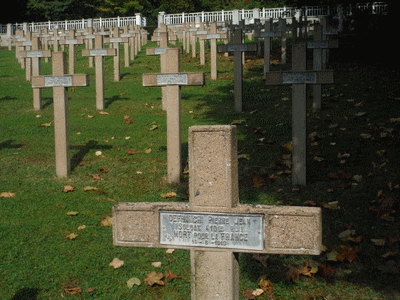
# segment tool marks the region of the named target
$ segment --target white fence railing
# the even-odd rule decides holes
[[[246,10],[244,9],[238,10],[210,12],[178,13],[180,14],[167,14],[164,12],[160,12],[158,18],[158,24],[163,23],[167,25],[178,25],[189,22],[219,22],[232,21],[235,25],[241,20],[249,21],[253,19],[259,19],[264,20],[269,19],[288,18],[297,17],[301,15],[309,17],[316,17],[334,15],[337,13],[337,7],[331,6],[305,6],[301,8],[286,7],[278,8],[258,8]],[[388,10],[388,4],[383,2],[374,2],[372,3],[358,4],[354,6],[349,6],[345,13],[348,15],[366,11],[373,14],[377,14],[386,13]]]
[[[122,27],[128,25],[138,25],[141,27],[145,27],[147,22],[146,18],[143,18],[140,13],[139,13],[134,16],[130,17],[100,18],[94,19],[69,20],[61,21],[36,22],[28,23],[20,23],[4,25],[0,25],[0,34],[8,34],[12,35],[15,30],[20,29],[26,31],[37,32],[42,30],[46,28],[49,30],[58,29],[63,29],[68,30],[72,28],[78,29],[83,29],[89,27],[100,29],[103,25],[105,28],[119,26],[117,27]],[[8,31],[12,31],[11,33]]]

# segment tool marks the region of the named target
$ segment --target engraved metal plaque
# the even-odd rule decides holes
[[[206,39],[220,39],[220,36],[222,35],[218,34],[207,34]]]
[[[205,35],[209,32],[202,30],[204,31],[197,31],[197,33],[195,34],[200,35]]]
[[[187,85],[188,83],[188,75],[186,74],[157,74],[157,84],[160,85]]]
[[[240,44],[236,45],[228,45],[228,52],[245,51],[247,51],[248,47],[247,49],[247,44]]]
[[[131,34],[129,33],[122,33],[121,36],[123,38],[130,38],[131,36]]]
[[[66,44],[71,45],[78,44],[78,40],[76,39],[69,39],[71,40],[66,40]]]
[[[110,43],[122,43],[122,38],[118,37],[112,37],[114,38],[110,38]]]
[[[261,32],[260,35],[261,38],[274,37],[276,36],[276,33],[274,32]]]
[[[107,56],[107,49],[94,49],[89,51],[91,57],[92,56]]]
[[[283,73],[282,76],[282,83],[287,84],[315,84],[317,79],[317,76],[315,72],[292,72],[290,73]]]
[[[248,250],[264,250],[264,214],[234,214],[172,211],[159,211],[160,237],[160,244],[175,246],[187,246],[213,248],[239,249]]]
[[[72,76],[45,76],[45,84],[44,82],[45,87],[60,87],[65,86],[63,87],[68,87],[72,86]]]
[[[154,48],[154,54],[156,55],[165,54],[167,49],[167,47],[157,47],[159,48]]]
[[[31,58],[36,57],[43,57],[43,51],[39,50],[35,50],[31,51],[27,51],[26,53],[28,58],[29,57]]]
[[[322,48],[329,48],[329,41],[327,40],[323,40],[321,41],[313,41],[307,42],[307,48],[319,49]]]

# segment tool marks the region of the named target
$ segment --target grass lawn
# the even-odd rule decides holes
[[[112,246],[112,227],[104,226],[113,206],[118,202],[147,201],[187,201],[188,175],[186,171],[180,185],[166,184],[166,118],[161,106],[161,88],[141,86],[142,74],[159,72],[159,56],[146,56],[144,48],[127,69],[123,65],[123,50],[121,46],[121,81],[113,82],[113,59],[105,59],[105,94],[106,108],[103,113],[96,112],[94,68],[88,68],[88,59],[80,55],[81,46],[77,55],[76,72],[89,74],[90,86],[69,89],[69,132],[72,173],[68,179],[57,179],[55,175],[54,148],[53,102],[51,89],[43,89],[43,110],[33,112],[32,89],[12,50],[0,49],[0,299],[190,299],[190,264],[188,251],[178,250],[169,255],[164,249],[125,248]],[[194,125],[237,124],[238,132],[240,202],[249,204],[302,205],[323,207],[323,243],[325,250],[320,256],[240,255],[240,299],[251,299],[249,290],[259,288],[263,280],[269,280],[271,288],[254,299],[400,299],[399,252],[400,238],[399,225],[400,165],[398,160],[400,141],[400,73],[394,66],[379,64],[379,56],[370,61],[361,60],[352,36],[341,36],[339,49],[332,50],[329,68],[334,70],[335,83],[323,87],[322,112],[312,113],[312,94],[309,92],[307,186],[292,187],[290,149],[282,147],[291,141],[291,88],[287,86],[265,86],[262,79],[262,59],[248,55],[244,67],[244,85],[243,114],[235,113],[233,109],[233,57],[218,56],[218,81],[210,81],[209,52],[206,66],[200,66],[199,59],[185,53],[181,55],[181,71],[203,71],[206,75],[206,86],[182,87],[182,152],[185,166],[187,159],[187,128]],[[144,280],[152,270],[160,274],[170,270],[180,277],[162,285],[149,286]],[[108,265],[115,257],[125,262],[117,270]],[[141,284],[128,289],[127,282],[132,277],[140,278]],[[42,62],[42,74],[51,74],[51,63]],[[290,69],[290,65],[275,63],[271,70]],[[272,60],[278,62],[279,47],[275,42]],[[165,198],[167,192],[175,192],[177,197]],[[72,186],[74,191],[63,191],[65,186]],[[161,262],[161,267],[152,266],[152,262]],[[149,42],[145,47],[155,47],[155,43]]]

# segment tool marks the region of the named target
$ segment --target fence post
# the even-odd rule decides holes
[[[142,22],[141,13],[135,13],[136,22],[136,26],[137,24],[141,29],[142,25]]]
[[[158,26],[160,29],[160,24],[165,24],[165,12],[159,12],[158,17]]]
[[[235,9],[237,10],[233,10],[232,23],[234,25],[239,25],[239,10]]]

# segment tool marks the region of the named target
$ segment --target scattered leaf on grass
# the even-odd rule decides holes
[[[258,285],[259,285],[262,290],[268,294],[272,294],[273,292],[273,283],[269,280],[267,280],[263,278],[261,278],[261,279]]]
[[[384,246],[385,244],[385,240],[383,239],[371,239],[371,243],[372,242],[377,246]]]
[[[64,291],[65,293],[73,295],[80,293],[82,293],[82,288],[78,286],[78,287],[65,288]]]
[[[144,151],[146,152],[144,153],[148,154],[152,152],[152,149],[150,148]]]
[[[97,289],[94,287],[90,288],[89,288],[83,292],[88,293],[90,293],[94,291],[95,290]]]
[[[1,194],[0,192],[0,197],[7,198],[15,197],[16,195],[15,193],[9,192],[2,192]]]
[[[98,113],[101,115],[108,115],[109,113],[105,111],[99,111]]]
[[[138,154],[142,152],[138,151],[137,151],[133,148],[131,148],[127,150],[124,152],[130,155]]]
[[[68,235],[65,237],[71,240],[73,240],[77,238],[75,237],[79,236],[74,233],[72,233]]]
[[[240,154],[239,156],[238,154],[238,159],[243,159],[250,160],[251,158],[250,154]]]
[[[114,258],[112,262],[108,264],[110,265],[108,266],[111,266],[115,268],[116,269],[124,265],[124,261],[117,259],[119,258]]]
[[[166,272],[165,270],[165,284],[166,284],[173,280],[174,279],[179,279],[183,278],[179,276],[172,271],[171,270],[167,270]]]
[[[161,267],[162,263],[160,262],[153,262],[151,263],[152,265],[153,266],[157,268]]]
[[[171,254],[176,250],[174,249],[167,249],[166,252],[167,254]]]
[[[264,290],[262,289],[257,289],[253,291],[252,294],[252,295],[257,297],[258,296],[262,295],[264,292]]]
[[[366,112],[359,112],[354,114],[356,115],[354,116],[358,117],[362,116],[366,114]]]
[[[78,230],[82,230],[86,228],[86,225],[82,225],[77,228]]]
[[[152,131],[153,131],[159,128],[161,126],[159,125],[154,124],[155,125],[151,125],[153,126],[147,130]]]
[[[63,188],[63,192],[65,192],[65,193],[74,191],[74,187],[73,186],[69,184],[69,185],[64,186]]]
[[[78,215],[78,212],[74,211],[70,211],[65,214],[69,216],[74,216]]]
[[[86,192],[89,191],[93,191],[98,189],[95,187],[90,186],[86,186],[84,188],[83,186],[83,190]]]
[[[163,273],[158,273],[154,271],[152,272],[150,272],[144,280],[149,286],[153,286],[155,284],[160,285],[164,285],[164,283],[161,279],[165,276],[164,275]]]
[[[128,117],[130,116],[125,115],[124,118],[124,124],[130,124],[134,122]]]
[[[101,220],[101,226],[105,227],[109,227],[112,226],[112,218],[107,216]]]
[[[98,156],[102,155],[102,151],[97,151],[96,150],[95,155]]]
[[[136,278],[137,277],[134,277],[130,278],[127,282],[127,284],[128,288],[132,288],[135,285],[140,286],[141,284],[141,283],[140,279]]]
[[[99,174],[88,174],[93,178],[91,179],[97,180],[101,180],[101,178]]]
[[[52,123],[53,122],[48,122],[50,123],[43,123],[39,124],[39,127],[50,127]]]

